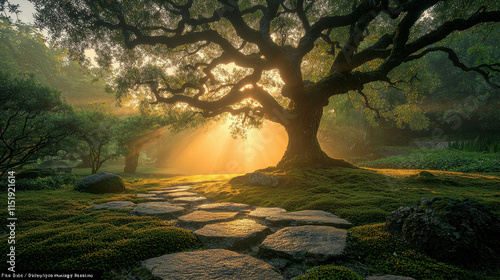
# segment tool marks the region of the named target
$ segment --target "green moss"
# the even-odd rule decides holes
[[[121,200],[130,194],[94,195],[75,192],[69,188],[62,188],[57,190],[28,191],[16,193],[16,216],[21,218],[18,222],[16,241],[16,266],[36,270],[99,270],[108,272],[127,267],[132,267],[142,260],[166,254],[200,247],[202,243],[189,231],[172,227],[165,222],[153,217],[132,217],[126,213],[108,210],[88,211],[88,206],[112,200]],[[9,245],[5,242],[0,244],[0,252],[6,252]],[[0,264],[0,269],[7,269],[7,263]],[[4,219],[6,215],[5,210],[0,213]],[[6,235],[2,234],[0,238],[5,239]]]
[[[325,265],[321,266],[317,266],[307,271],[304,275],[294,278],[294,280],[361,280],[364,278],[356,273],[345,267],[332,265]]]
[[[248,176],[240,176],[224,183],[203,184],[196,186],[195,190],[204,193],[208,198],[218,201],[232,201],[266,207],[282,207],[290,211],[294,211],[307,209],[327,211],[349,220],[356,225],[360,225],[383,222],[388,214],[401,206],[411,206],[422,197],[444,196],[458,198],[473,197],[486,205],[494,212],[500,215],[500,198],[498,194],[498,186],[500,181],[498,177],[454,173],[432,172],[425,171],[421,177],[428,177],[433,179],[432,184],[417,178],[409,176],[400,177],[385,175],[375,171],[363,169],[340,168],[319,170],[308,168],[304,169],[293,169],[285,173],[275,173],[279,178],[279,184],[275,187],[257,186],[249,185]]]
[[[132,265],[139,261],[164,254],[181,251],[201,246],[196,237],[189,231],[168,226],[163,222],[156,219],[147,219],[143,221],[135,217],[128,217],[123,214],[116,214],[107,217],[107,211],[102,211],[101,215],[95,215],[79,220],[84,222],[79,224],[76,218],[57,222],[53,225],[49,224],[33,227],[19,235],[16,240],[18,257],[16,261],[19,267],[29,267],[34,270],[53,269],[85,269],[108,270]],[[6,250],[6,244],[1,244],[0,249]],[[133,225],[140,222],[140,226]],[[87,215],[83,213],[79,215]]]

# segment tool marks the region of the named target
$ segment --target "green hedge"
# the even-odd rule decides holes
[[[500,172],[500,153],[470,152],[454,150],[449,150],[445,149],[439,150],[420,149],[414,150],[407,154],[403,155],[392,156],[372,161],[359,162],[358,165],[363,167],[382,168],[407,169],[425,169],[462,172]]]
[[[81,178],[81,177],[75,175],[69,174],[62,174],[60,175],[56,175],[45,177],[36,178],[30,179],[20,179],[16,181],[16,188],[19,190],[34,190],[53,189],[57,189],[65,185],[73,185],[77,183]]]

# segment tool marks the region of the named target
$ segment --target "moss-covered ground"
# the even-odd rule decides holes
[[[280,179],[279,185],[275,187],[249,185],[247,176],[236,177],[229,181],[199,185],[196,190],[205,194],[208,198],[216,200],[248,203],[256,206],[265,206],[282,207],[290,211],[309,209],[327,211],[349,220],[356,225],[361,225],[384,222],[387,215],[400,206],[412,206],[422,197],[434,197],[473,198],[485,204],[496,214],[500,214],[500,176],[437,171],[405,170],[348,169],[342,168],[325,170],[305,169],[295,169],[285,173],[275,173]]]
[[[19,219],[16,226],[16,268],[36,269],[100,269],[106,271],[105,276],[112,279],[146,279],[151,276],[138,269],[140,261],[154,256],[197,248],[201,246],[197,239],[188,231],[176,228],[163,221],[150,217],[130,217],[127,212],[93,211],[88,209],[93,205],[114,200],[128,200],[136,203],[147,200],[134,197],[136,193],[142,193],[185,182],[201,182],[195,189],[215,201],[229,201],[246,203],[257,206],[283,207],[288,210],[315,209],[328,211],[353,222],[356,226],[349,231],[350,240],[346,257],[334,265],[344,267],[362,276],[377,274],[390,274],[411,276],[417,279],[499,279],[500,269],[496,267],[473,271],[437,262],[397,241],[383,230],[382,223],[388,213],[403,205],[409,206],[414,204],[422,197],[442,196],[460,198],[473,198],[485,204],[496,214],[500,215],[500,176],[496,174],[472,174],[436,171],[406,170],[338,169],[329,170],[299,169],[274,174],[280,177],[280,184],[275,187],[248,185],[248,176],[224,175],[202,176],[181,176],[149,175],[123,176],[127,186],[126,192],[119,194],[95,195],[75,192],[70,184],[57,189],[16,192],[16,215]],[[342,268],[328,266],[317,268],[309,273],[311,280],[317,275],[351,273]],[[8,243],[3,241],[0,245],[1,253],[5,256],[8,250]],[[0,239],[6,241],[8,233],[5,229],[1,232]],[[0,219],[6,220],[6,207],[0,211]],[[1,192],[0,200],[7,201],[7,195]],[[5,269],[7,263],[2,263],[0,268]]]

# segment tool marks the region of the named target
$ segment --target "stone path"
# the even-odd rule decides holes
[[[129,201],[114,201],[94,206],[90,209],[131,210],[131,215],[142,216],[153,216],[174,222],[179,227],[191,230],[208,249],[198,251],[169,254],[143,261],[143,265],[156,276],[162,279],[187,279],[191,280],[206,279],[284,279],[276,268],[268,263],[279,264],[283,269],[283,264],[288,262],[317,265],[330,262],[343,255],[346,245],[347,229],[351,227],[351,223],[328,212],[316,210],[308,210],[289,212],[281,208],[253,207],[246,204],[228,202],[222,203],[212,203],[198,193],[190,191],[194,184],[188,184],[173,186],[156,191],[150,191],[146,194],[136,194],[140,198],[150,199],[150,202],[135,204]],[[368,278],[372,279],[393,279],[391,278]]]

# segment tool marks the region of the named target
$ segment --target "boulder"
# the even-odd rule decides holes
[[[279,180],[277,176],[272,174],[266,174],[258,172],[254,172],[249,175],[249,180],[250,184],[254,185],[271,186],[277,186],[279,182]]]
[[[451,198],[422,198],[418,204],[412,207],[401,207],[389,215],[386,220],[386,230],[407,242],[415,248],[440,261],[461,265],[479,267],[486,266],[496,262],[500,256],[500,222],[496,216],[479,203],[469,199],[459,200]]]
[[[133,214],[137,216],[155,216],[164,219],[175,219],[180,216],[184,214],[186,210],[184,207],[178,205],[174,205],[168,202],[148,202],[144,203],[139,203],[135,209],[134,208]]]
[[[80,192],[85,192],[97,194],[106,193],[119,193],[125,191],[125,185],[122,178],[117,175],[104,171],[97,174],[87,176],[82,179],[76,184],[75,189]]]
[[[212,249],[209,250],[168,254],[143,261],[142,266],[151,271],[153,275],[161,279],[176,280],[213,280],[217,279],[232,280],[282,280],[283,278],[272,266],[264,262],[253,257],[222,249]]]
[[[285,213],[279,213],[272,215],[267,216],[265,219],[266,223],[271,226],[286,226],[293,225],[291,226],[302,225],[319,225],[332,226],[347,229],[353,226],[352,224],[346,220],[325,211],[317,210],[304,210],[300,211]]]
[[[247,219],[242,219],[229,222],[225,222],[213,224],[209,224],[198,230],[194,231],[194,233],[200,240],[203,244],[209,248],[220,248],[240,250],[246,250],[251,248],[263,240],[271,232],[269,228],[260,224],[253,220]]]
[[[346,230],[328,226],[298,226],[296,227],[287,227],[277,231],[277,232],[266,237],[266,238],[259,247],[258,254],[265,258],[282,258],[299,262],[305,261],[309,263],[325,262],[330,261],[338,257],[343,255],[346,246],[347,232]]]

